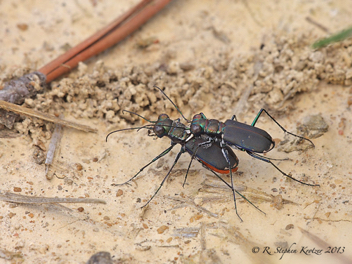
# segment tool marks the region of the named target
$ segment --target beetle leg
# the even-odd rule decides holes
[[[177,155],[175,159],[173,164],[169,170],[167,174],[164,178],[159,187],[153,195],[148,201],[148,202],[141,207],[142,208],[148,205],[150,202],[156,195],[161,188],[171,172],[174,166],[175,166],[179,159],[181,155],[185,152],[184,147],[182,147],[180,151]]]
[[[188,167],[184,181],[183,185],[182,186],[184,187],[190,168],[191,165],[193,161],[196,156],[197,152],[200,146],[201,147],[206,148],[210,147],[213,142],[213,140],[210,136],[208,139],[209,140],[199,144],[198,145],[195,151],[192,155],[191,160]],[[190,138],[192,137],[191,135]],[[188,139],[187,140],[188,142]]]
[[[280,169],[273,163],[268,159],[255,153],[248,151],[246,151],[249,155],[255,158],[266,162],[271,164],[273,166],[285,176],[304,185],[313,186],[321,186],[317,184],[312,184],[306,183],[296,179],[289,175],[284,172]]]
[[[234,192],[235,193],[236,193],[242,197],[245,200],[249,203],[259,211],[265,215],[267,214],[255,205],[243,195],[241,193],[234,189],[234,187],[229,184],[223,179],[214,171],[206,166],[203,165],[204,168],[210,171],[225,184],[232,190],[234,199],[235,207],[236,209],[236,213],[240,219],[242,221],[241,217],[238,215],[236,205],[236,200]]]
[[[187,170],[184,181],[182,187],[183,185],[183,189],[186,182],[187,177],[191,166],[192,162],[196,156],[196,154],[200,146],[198,145],[196,149],[192,155],[191,158],[191,160],[187,169]]]
[[[234,200],[235,208],[237,216],[240,218],[241,222],[243,222],[242,218],[239,215],[237,209],[237,205],[236,200],[234,187],[233,180],[231,165],[230,160],[229,158],[227,149],[225,148],[226,144],[224,141],[221,141],[220,146],[222,148],[222,152],[224,157],[228,163],[229,170],[230,176],[231,184]]]
[[[123,183],[119,184],[110,184],[113,186],[117,186],[126,184],[131,181],[139,175],[143,170],[154,162],[161,158],[162,157],[169,153],[176,144],[172,144],[169,148],[165,150],[156,157],[150,162],[139,170],[140,171],[127,181]]]
[[[281,161],[287,161],[292,159],[289,158],[279,159],[267,157],[265,157],[256,153],[255,155],[258,157],[260,157],[264,159],[270,160]]]
[[[253,121],[251,125],[251,126],[255,126],[261,114],[264,112],[268,115],[268,117],[274,121],[284,132],[285,133],[287,133],[291,135],[307,141],[310,142],[314,149],[315,146],[313,142],[309,139],[292,133],[288,131],[277,122],[263,107],[258,113],[254,120]]]
[[[231,119],[232,120],[238,121],[237,120],[237,119],[236,115],[233,115]]]

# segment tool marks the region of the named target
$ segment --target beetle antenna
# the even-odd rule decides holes
[[[162,89],[155,85],[153,87],[158,89],[172,104],[175,108],[188,123],[191,123],[191,121],[186,118],[181,111],[176,105],[165,93]]]
[[[109,133],[108,134],[106,137],[106,143],[107,141],[109,136],[114,133],[128,130],[139,130],[143,128],[145,128],[152,129],[151,125],[146,125],[144,126],[138,127],[128,128],[116,130]]]
[[[141,118],[148,122],[152,123],[156,123],[156,121],[153,121],[149,120],[142,116],[134,112],[133,112],[126,110],[122,110],[122,113],[127,112],[131,114],[136,115]]]
[[[131,130],[137,130],[137,132],[142,129],[144,128],[153,129],[153,127],[156,125],[147,125],[143,126],[130,128],[121,129],[110,132],[106,137],[106,143],[108,138],[111,134],[112,134],[116,132]],[[189,130],[188,129],[184,127],[180,127],[176,126],[176,127],[172,125],[161,125],[164,127],[179,128],[180,130],[180,128],[185,130]],[[193,137],[191,134],[191,138],[188,138],[187,141]]]

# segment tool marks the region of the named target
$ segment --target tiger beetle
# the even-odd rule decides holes
[[[231,148],[227,146],[221,147],[219,142],[211,142],[210,144],[206,144],[209,140],[208,136],[205,135],[194,138],[185,125],[181,123],[179,119],[171,120],[167,114],[160,114],[157,121],[151,121],[133,112],[125,110],[123,111],[136,115],[152,124],[139,127],[129,128],[117,130],[109,133],[106,138],[106,141],[111,134],[117,132],[129,130],[139,130],[143,128],[152,129],[154,134],[148,134],[151,136],[156,135],[159,139],[165,136],[171,139],[171,146],[162,152],[151,161],[139,170],[140,171],[127,181],[121,184],[112,184],[112,186],[124,185],[136,178],[143,170],[156,161],[170,152],[178,143],[182,146],[171,167],[158,188],[151,198],[142,207],[146,207],[156,195],[163,185],[182,154],[186,152],[190,154],[192,157],[188,167],[183,186],[184,186],[193,159],[198,160],[203,166],[210,171],[230,188],[232,191],[234,199],[236,213],[242,222],[243,220],[239,215],[237,209],[235,193],[236,193],[246,200],[258,210],[265,214],[265,213],[256,206],[234,188],[233,181],[231,177],[231,185],[221,178],[216,172],[226,174],[233,171],[237,171],[238,159],[237,157]],[[225,159],[224,152],[227,158]]]
[[[255,126],[260,116],[264,112],[286,133],[309,142],[314,147],[314,143],[308,139],[292,133],[288,131],[279,124],[265,109],[261,109],[258,113],[251,125],[243,124],[245,123],[238,122],[235,115],[224,123],[214,119],[207,119],[203,113],[197,114],[194,116],[191,122],[190,129],[191,133],[196,137],[205,134],[209,136],[209,142],[205,142],[202,144],[208,144],[213,141],[220,142],[220,147],[231,146],[244,152],[255,158],[269,163],[285,176],[304,185],[313,186],[318,186],[320,185],[306,183],[296,179],[279,169],[271,160],[276,160],[262,156],[257,153],[267,153],[275,147],[275,143],[270,135],[265,131]],[[226,153],[223,154],[227,161]]]
[[[239,215],[237,209],[235,193],[239,194],[243,198],[258,210],[264,214],[266,214],[256,206],[234,188],[232,172],[237,171],[238,159],[230,146],[245,152],[253,157],[271,164],[273,166],[285,176],[304,185],[313,186],[320,186],[317,185],[305,183],[296,179],[279,169],[271,160],[279,160],[262,156],[257,153],[267,153],[275,147],[275,143],[267,132],[255,126],[260,116],[264,112],[286,133],[311,143],[314,148],[314,143],[309,139],[293,134],[285,129],[264,109],[260,110],[251,125],[238,122],[235,115],[224,123],[214,119],[207,119],[203,113],[196,114],[191,121],[187,119],[169,97],[159,87],[154,86],[169,100],[190,126],[188,127],[181,123],[180,119],[172,120],[165,114],[160,114],[157,121],[151,121],[135,113],[123,110],[136,115],[153,124],[140,127],[117,130],[112,132],[107,135],[106,140],[110,134],[121,131],[146,128],[152,129],[155,135],[160,138],[167,136],[171,141],[171,146],[161,153],[145,166],[129,180],[121,184],[112,184],[113,186],[127,184],[135,178],[147,167],[171,151],[175,145],[180,144],[181,148],[172,166],[156,191],[153,195],[142,208],[149,204],[161,188],[182,154],[187,152],[192,156],[186,174],[183,185],[185,184],[190,167],[194,158],[198,160],[204,167],[213,173],[232,190],[234,199],[236,213],[240,220],[243,221]],[[231,185],[222,179],[216,172],[223,174],[230,174]]]

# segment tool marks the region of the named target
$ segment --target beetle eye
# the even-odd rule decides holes
[[[201,114],[197,114],[195,115],[194,115],[193,119],[201,119],[202,117],[202,115]]]
[[[158,121],[162,121],[170,118],[169,117],[167,114],[160,114],[158,118]]]
[[[202,127],[198,124],[192,124],[190,128],[191,132],[196,135],[202,132]]]
[[[158,125],[159,126],[155,126],[153,130],[155,134],[159,137],[163,137],[165,134],[165,130],[162,126]]]

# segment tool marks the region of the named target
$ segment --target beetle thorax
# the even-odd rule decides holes
[[[165,114],[160,114],[162,115],[159,115],[158,119],[153,129],[154,134],[160,138],[168,135],[173,124],[173,122],[169,117],[169,116]]]

